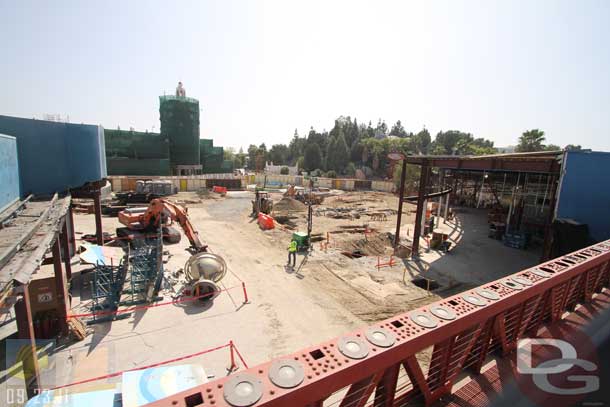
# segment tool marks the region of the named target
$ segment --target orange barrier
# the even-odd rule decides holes
[[[261,228],[265,230],[270,229],[274,229],[275,225],[274,224],[274,219],[270,216],[259,212],[258,217],[258,223]]]
[[[378,269],[380,269],[382,267],[392,267],[397,264],[393,256],[390,256],[389,262],[385,263],[381,263],[380,257],[378,255],[377,268]]]
[[[227,193],[227,189],[226,187],[218,186],[213,186],[212,191],[219,194],[223,195]]]

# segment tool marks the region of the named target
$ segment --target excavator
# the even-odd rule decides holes
[[[131,231],[140,232],[154,232],[160,225],[165,226],[170,223],[168,219],[179,223],[190,243],[193,251],[198,253],[207,251],[207,246],[200,241],[198,234],[195,230],[188,217],[188,213],[187,209],[166,199],[157,198],[152,200],[147,208],[132,208],[124,210],[118,213],[118,220]]]

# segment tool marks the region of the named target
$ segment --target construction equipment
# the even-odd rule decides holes
[[[255,193],[255,200],[252,201],[252,216],[257,217],[259,213],[263,213],[268,215],[272,212],[273,208],[273,202],[269,196],[268,192],[261,192],[257,190]]]
[[[130,231],[149,231],[154,232],[159,225],[168,226],[173,221],[178,222],[182,228],[191,245],[192,249],[196,252],[205,252],[207,248],[200,240],[197,232],[192,225],[188,217],[188,212],[186,208],[164,199],[158,198],[152,200],[147,208],[132,208],[119,212],[118,217],[120,222],[126,226]]]
[[[290,185],[284,195],[284,197],[290,197],[299,201],[305,204],[310,204],[317,205],[321,204],[324,200],[324,196],[310,189],[308,191],[304,189],[295,187],[296,186]]]

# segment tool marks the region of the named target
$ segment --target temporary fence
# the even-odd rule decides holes
[[[289,185],[308,186],[310,178],[305,176],[277,175],[266,175],[262,174],[250,175],[235,175],[231,173],[218,173],[214,174],[207,174],[184,176],[157,176],[153,175],[123,176],[114,175],[108,177],[111,183],[113,192],[135,190],[136,180],[151,179],[170,180],[180,191],[197,191],[203,188],[211,188],[216,184],[222,184],[221,180],[239,180],[241,188],[245,189],[249,184],[256,184],[261,187],[263,186],[283,188]],[[354,179],[337,179],[318,177],[313,177],[314,186],[347,190],[360,190],[367,189],[380,192],[395,192],[395,184],[390,181],[376,181],[360,182]],[[231,183],[231,187],[235,189],[236,185]]]

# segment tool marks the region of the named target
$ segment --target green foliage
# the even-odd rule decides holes
[[[326,172],[325,176],[328,178],[335,178],[337,177],[337,173],[333,170],[330,170]]]
[[[285,166],[283,166],[282,168],[281,166],[280,173],[282,175],[289,175],[289,168]]]
[[[472,134],[454,130],[443,132],[439,132],[431,146],[431,153],[435,155],[476,155],[493,154],[497,152],[493,145],[493,142],[482,138],[474,138]]]
[[[301,156],[296,160],[296,165],[299,170],[302,170],[304,167],[304,158],[305,157]]]
[[[519,139],[519,143],[516,148],[516,152],[530,152],[541,151],[545,150],[543,142],[545,141],[544,131],[537,129],[533,129],[524,132]]]
[[[544,151],[558,151],[562,150],[560,146],[552,144],[549,144],[544,146]]]
[[[406,168],[405,189],[406,193],[412,192],[416,190],[420,175],[420,169],[418,165],[407,164]],[[401,187],[400,186],[400,181],[402,173],[402,165],[398,162],[394,167],[393,176],[393,180],[397,188]]]
[[[568,144],[567,146],[566,144],[565,150],[570,151],[581,151],[583,150],[581,146],[582,145],[578,145]]]
[[[322,163],[322,156],[319,145],[315,143],[307,144],[305,151],[303,163],[303,168],[308,171],[312,171],[314,169],[321,167]]]
[[[290,151],[289,147],[284,144],[275,144],[270,148],[268,155],[268,159],[276,165],[289,164],[289,159]]]
[[[355,175],[356,171],[356,167],[353,162],[349,162],[346,167],[345,171],[345,175],[352,177]]]

